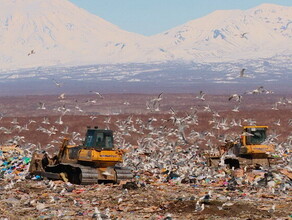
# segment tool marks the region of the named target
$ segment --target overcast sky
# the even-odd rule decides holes
[[[269,3],[287,6],[292,6],[292,0],[68,0],[76,5],[92,13],[97,15],[127,31],[138,33],[145,35],[152,35],[160,33],[169,29],[185,23],[189,21],[206,15],[216,10],[242,9],[243,10],[249,9],[264,3]]]

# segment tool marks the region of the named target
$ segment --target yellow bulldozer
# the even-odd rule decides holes
[[[244,165],[245,166],[252,165],[255,167],[266,166],[270,166],[270,165],[274,158],[271,157],[271,155],[275,150],[275,146],[267,143],[267,134],[268,126],[243,126],[243,131],[241,136],[238,140],[232,141],[227,140],[225,144],[219,147],[218,152],[220,153],[211,155],[211,154],[207,155],[207,162],[209,166],[216,166],[225,164],[232,168],[232,167],[237,168]]]
[[[129,168],[118,166],[118,164],[123,162],[123,154],[126,153],[122,150],[116,149],[114,147],[113,131],[100,129],[97,127],[92,128],[88,127],[85,138],[85,140],[82,145],[69,145],[69,139],[64,139],[57,155],[51,157],[45,152],[40,153],[36,151],[33,153],[29,171],[30,176],[38,175],[50,179],[59,179],[70,182],[74,184],[80,184],[84,185],[97,183],[101,181],[108,181],[118,183],[122,180],[129,180],[133,178],[133,174]]]

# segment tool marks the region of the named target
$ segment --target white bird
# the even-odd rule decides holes
[[[254,136],[254,135],[248,132],[243,132],[242,131],[241,136]]]
[[[76,104],[75,109],[77,109],[77,111],[82,112],[84,111],[77,105]]]
[[[33,50],[31,50],[28,54],[28,56],[35,54],[34,48]]]
[[[111,118],[112,117],[106,117],[104,121],[105,124],[110,124]]]
[[[220,117],[219,113],[213,110],[212,113],[213,117]]]
[[[120,198],[118,200],[118,204],[120,204],[123,200],[124,199]]]
[[[64,84],[57,81],[54,79],[51,80],[55,83],[55,85],[58,87],[60,87]]]
[[[201,206],[199,200],[198,200],[196,204],[195,209],[196,212],[200,212],[204,210],[205,206],[205,205],[203,202]]]
[[[62,195],[66,192],[66,188],[63,188],[60,192],[59,194]]]
[[[83,205],[81,204],[77,201],[74,199],[73,202],[74,205],[80,207]]]
[[[205,101],[204,95],[205,97],[206,94],[202,91],[201,90],[198,96],[196,96],[196,98],[201,100],[204,101]]]
[[[241,102],[242,96],[237,94],[233,94],[227,99],[230,101],[233,99],[238,102]]]
[[[233,109],[231,110],[234,112],[239,112],[239,109],[240,105],[235,105]]]
[[[226,202],[222,204],[221,209],[228,209],[228,207],[230,207],[234,205],[234,203],[232,202]]]
[[[86,100],[86,103],[94,103],[98,102],[94,99],[90,99]]]
[[[209,105],[205,106],[204,105],[204,110],[202,111],[207,112],[212,112]]]
[[[14,125],[20,124],[19,123],[17,119],[18,118],[14,118],[11,122],[11,124],[15,124]]]
[[[50,124],[49,119],[46,117],[44,117],[43,121],[40,123],[46,124]]]
[[[57,87],[61,87],[62,85],[62,83],[58,82],[54,79],[51,80],[55,83],[55,84]]]
[[[158,101],[158,102],[162,100],[162,97],[163,93],[160,93],[157,98],[152,99],[152,101]]]
[[[65,93],[63,93],[59,95],[58,98],[58,99],[62,100],[65,99]]]
[[[36,123],[36,121],[34,120],[29,120],[28,124]]]
[[[54,198],[56,197],[50,196],[50,198],[49,202],[51,203],[55,203],[56,199]]]
[[[90,91],[90,92],[95,94],[101,98],[102,99],[104,99],[104,96],[100,93],[96,91]]]
[[[259,94],[263,93],[268,90],[265,90],[263,86],[261,86],[256,89],[250,91],[246,91],[245,94],[254,94],[252,95]]]
[[[110,170],[106,169],[106,171],[102,172],[102,175],[109,176],[113,176],[113,174],[108,171]]]
[[[164,98],[162,97],[163,93],[160,93],[158,96],[158,97],[151,99],[149,103],[148,101],[148,107],[146,103],[147,109],[150,109],[152,111],[160,111],[159,106],[160,108],[160,101]]]
[[[151,110],[150,102],[148,101],[146,101],[146,108],[147,110]]]
[[[92,121],[98,117],[95,116],[91,116],[89,117]]]
[[[239,35],[241,36],[239,37],[247,39],[246,34],[247,36],[247,32],[245,32]]]
[[[101,213],[97,207],[95,207],[95,209],[94,213],[92,217],[94,219],[100,220],[109,219],[109,216],[105,214]]]
[[[44,110],[46,109],[45,104],[46,103],[40,102],[37,104],[39,105],[37,109]]]
[[[63,134],[69,134],[68,131],[68,126],[66,126],[63,131],[60,132]]]
[[[278,119],[278,120],[273,123],[273,124],[277,126],[281,126],[280,119]]]
[[[200,198],[198,201],[202,203],[209,203],[210,199],[212,195],[212,191],[210,190],[207,194]]]
[[[272,110],[279,110],[277,106],[278,105],[277,102],[273,104],[275,105],[272,106]]]
[[[240,77],[244,77],[244,73],[246,69],[242,68],[244,69],[241,69],[240,73]]]
[[[61,125],[65,122],[62,121],[62,115],[60,116],[59,117],[55,122],[57,124]]]

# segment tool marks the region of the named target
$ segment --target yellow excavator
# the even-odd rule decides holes
[[[40,153],[36,151],[33,153],[31,163],[29,169],[29,173],[30,177],[37,175],[51,179],[68,181],[74,184],[80,184],[84,185],[97,183],[101,181],[108,181],[118,183],[122,180],[129,180],[133,178],[133,175],[130,169],[126,167],[118,166],[118,164],[123,162],[123,156],[125,152],[122,150],[114,149],[113,131],[100,129],[97,127],[92,128],[88,127],[85,139],[82,145],[69,145],[69,139],[64,139],[57,155],[51,157],[45,152]]]
[[[275,146],[267,143],[267,134],[268,126],[243,126],[243,131],[241,136],[238,140],[232,141],[227,140],[225,144],[219,147],[218,154],[212,155],[211,154],[207,155],[207,161],[209,166],[216,166],[225,164],[231,167],[238,168],[243,165],[254,165],[255,167],[266,166],[264,165],[270,166],[271,162],[273,159],[270,154],[275,152]]]

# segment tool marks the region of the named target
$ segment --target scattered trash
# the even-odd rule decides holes
[[[171,159],[166,157],[162,163],[152,160],[154,153],[149,153],[145,155],[135,155],[129,151],[125,160],[125,165],[133,168],[136,177],[132,181],[118,184],[108,183],[89,185],[77,185],[61,180],[55,181],[36,175],[29,179],[25,178],[28,173],[31,152],[15,148],[3,148],[0,152],[0,209],[4,211],[0,215],[0,219],[11,218],[19,216],[42,219],[56,219],[63,218],[72,219],[77,218],[116,219],[134,219],[138,216],[142,219],[194,219],[201,214],[205,218],[217,216],[217,218],[241,218],[245,219],[252,218],[284,218],[291,215],[292,194],[291,165],[291,153],[281,157],[283,162],[258,170],[247,168],[230,169],[224,166],[220,167],[208,167],[204,162],[204,155],[197,154],[192,148],[188,148],[188,154],[181,150],[177,152]],[[159,148],[167,156],[167,149]],[[65,175],[62,180],[67,180]],[[155,154],[160,153],[156,150]]]

